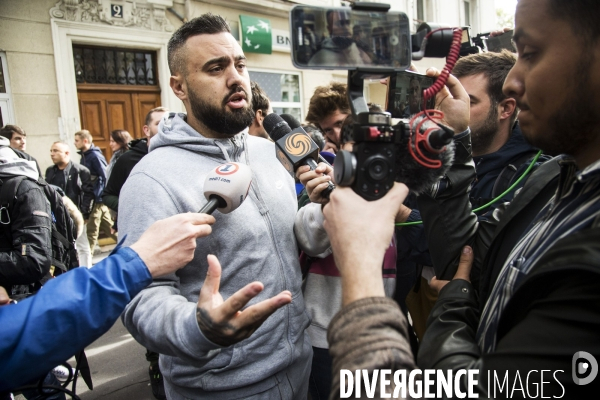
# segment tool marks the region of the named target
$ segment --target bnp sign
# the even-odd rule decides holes
[[[242,15],[239,15],[240,20],[242,48],[244,52],[250,52],[268,54],[272,54],[272,32],[270,22],[268,19]]]

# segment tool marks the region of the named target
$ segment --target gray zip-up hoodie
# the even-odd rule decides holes
[[[175,274],[161,277],[132,300],[121,316],[125,326],[141,344],[161,354],[160,367],[164,377],[180,394],[188,398],[233,399],[264,392],[286,377],[297,392],[305,383],[312,352],[305,330],[309,323],[301,291],[301,276],[293,227],[297,206],[293,180],[275,157],[274,144],[264,139],[250,136],[245,131],[230,139],[212,139],[203,137],[186,123],[184,114],[172,114],[160,124],[159,134],[152,139],[149,153],[136,165],[121,192],[119,204],[119,227],[121,235],[126,235],[125,245],[133,244],[153,222],[178,213],[197,212],[207,202],[202,192],[206,174],[217,166],[228,161],[247,163],[253,171],[253,181],[247,198],[238,209],[226,215],[215,211],[216,222],[210,235],[198,240],[194,260]],[[224,300],[255,279],[264,283],[264,291],[249,303],[254,304],[287,289],[293,293],[292,303],[278,310],[249,338],[233,346],[222,348],[206,339],[197,325],[196,308],[199,292],[206,276],[208,254],[217,255],[223,268],[220,289]]]

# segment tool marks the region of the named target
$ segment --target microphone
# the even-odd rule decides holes
[[[400,143],[396,158],[397,174],[395,180],[406,184],[409,189],[417,194],[422,194],[441,179],[448,171],[453,162],[455,146],[453,140],[454,132],[440,123],[436,124],[439,129],[433,128],[431,123],[420,117],[413,121],[413,130],[418,129],[419,133],[414,133],[409,137],[403,137]]]
[[[293,116],[289,114],[280,114],[280,116],[289,126],[292,130],[294,130],[298,128],[301,128],[301,123]],[[331,167],[330,161],[329,163],[320,153],[318,157],[320,163],[321,162],[326,164]]]
[[[204,195],[208,202],[197,212],[201,213],[212,214],[217,208],[222,214],[227,214],[233,211],[239,207],[246,197],[249,191],[252,179],[252,174],[251,170],[247,165],[235,162],[231,162],[218,166],[207,174],[204,184]]]
[[[319,158],[319,149],[317,145],[298,123],[298,127],[292,130],[289,124],[279,115],[273,113],[266,116],[263,122],[264,128],[275,143],[276,147],[276,156],[293,178],[295,178],[295,170],[302,165],[308,165],[312,171],[318,167],[317,161]],[[324,197],[328,198],[335,185],[330,181],[327,188],[320,194]]]

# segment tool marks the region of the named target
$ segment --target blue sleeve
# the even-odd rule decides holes
[[[128,248],[122,248],[90,269],[78,268],[49,281],[37,294],[14,305],[0,306],[0,361],[0,392],[17,387],[38,378],[86,347],[110,329],[126,305],[135,295],[152,282],[152,278],[145,264],[134,251]]]

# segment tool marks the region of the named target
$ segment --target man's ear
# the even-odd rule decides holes
[[[516,100],[513,98],[507,98],[502,101],[501,101],[499,105],[500,115],[500,120],[509,119],[513,116],[516,111]]]
[[[170,77],[170,86],[175,95],[182,101],[187,100],[187,88],[185,80],[182,74],[178,73],[175,75]]]
[[[149,125],[144,125],[142,129],[145,137],[148,138],[150,138],[150,130],[148,126]]]
[[[265,116],[264,114],[263,116],[263,111],[259,109],[255,113],[255,119],[260,127],[263,127],[263,123]]]

